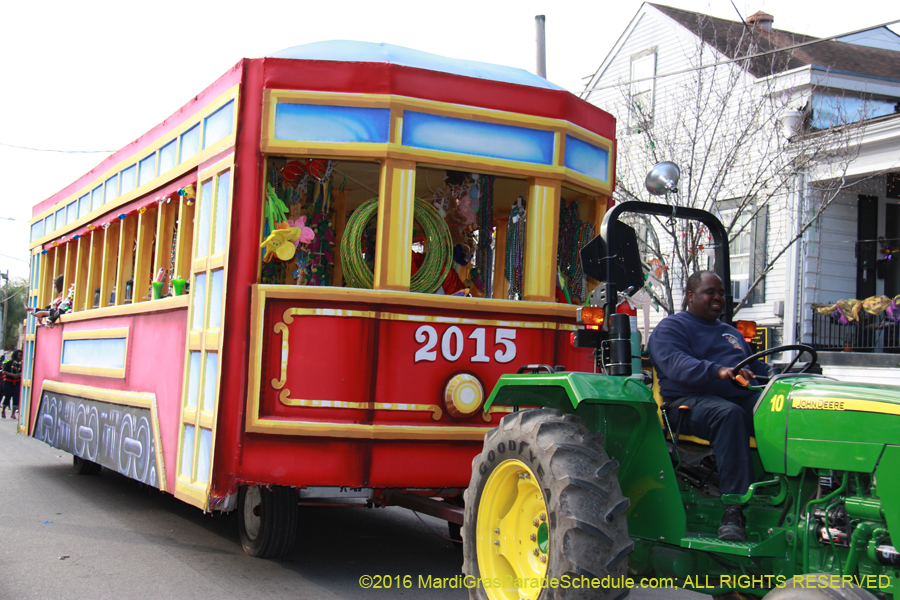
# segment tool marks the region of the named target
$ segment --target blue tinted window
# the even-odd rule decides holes
[[[120,174],[121,181],[120,188],[120,194],[124,194],[136,188],[136,174],[137,170],[136,165],[132,165],[132,166],[124,170]]]
[[[155,153],[139,161],[139,185],[143,185],[153,180],[156,176],[156,155]]]
[[[159,156],[159,174],[161,175],[167,172],[176,165],[176,141],[174,140],[160,149]]]
[[[55,219],[54,230],[63,227],[65,224],[65,209],[59,209],[55,215]]]
[[[91,195],[91,210],[97,210],[102,206],[103,202],[103,186],[98,186],[92,190]]]
[[[43,236],[43,221],[39,221],[31,225],[31,232],[30,241],[33,241]]]
[[[234,106],[234,101],[232,100],[205,119],[203,147],[206,148],[226,137],[233,132]]]
[[[79,218],[84,216],[88,214],[91,210],[90,199],[90,194],[86,194],[78,200],[78,214]]]
[[[183,162],[188,159],[196,155],[199,151],[199,136],[200,126],[197,124],[185,133],[181,135],[181,141],[179,163]]]
[[[67,211],[66,218],[66,224],[72,223],[77,220],[78,216],[77,214],[78,210],[78,202],[72,202],[67,206],[66,211]]]
[[[219,253],[224,252],[227,229],[226,219],[228,213],[230,182],[230,171],[221,174],[218,181],[215,221],[215,231],[213,249],[213,253]]]
[[[44,235],[48,235],[54,231],[54,214],[49,215],[44,221]]]
[[[106,180],[105,185],[105,196],[104,203],[109,202],[118,197],[118,175],[114,175],[114,176]]]

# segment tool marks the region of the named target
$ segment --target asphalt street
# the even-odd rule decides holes
[[[234,514],[211,516],[166,494],[106,470],[98,476],[74,475],[71,456],[16,432],[12,419],[0,421],[0,599],[188,599],[192,600],[413,598],[420,599],[466,599],[465,590],[419,588],[419,577],[454,578],[460,573],[462,551],[446,538],[445,522],[403,509],[309,508],[303,511],[297,543],[292,553],[283,560],[259,560],[246,555],[241,549]],[[699,594],[678,590],[634,590],[630,599],[704,598]],[[359,579],[366,575],[402,583],[404,575],[411,575],[412,588],[363,589]]]

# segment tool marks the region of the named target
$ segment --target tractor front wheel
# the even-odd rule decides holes
[[[623,583],[627,572],[627,557],[634,546],[628,535],[625,512],[630,501],[622,495],[617,477],[618,463],[609,459],[603,447],[601,434],[590,432],[580,418],[551,409],[532,409],[505,415],[498,427],[487,433],[482,453],[473,460],[473,474],[465,496],[465,522],[462,532],[464,552],[464,570],[472,599],[497,600],[580,598],[594,586],[593,580],[609,576],[605,598],[616,599],[628,595]]]
[[[243,549],[247,554],[259,558],[278,558],[287,554],[293,547],[296,534],[298,515],[298,501],[297,492],[293,488],[281,486],[245,486],[240,488],[238,505],[239,533]]]

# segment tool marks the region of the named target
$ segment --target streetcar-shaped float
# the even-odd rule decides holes
[[[461,523],[459,504],[484,435],[510,407],[483,409],[483,401],[500,376],[526,364],[560,365],[570,370],[593,370],[591,355],[570,345],[576,306],[590,290],[576,256],[604,215],[614,182],[614,118],[550,83],[522,70],[450,59],[392,46],[349,42],[325,42],[290,49],[262,59],[244,59],[169,118],[33,209],[29,306],[46,307],[57,297],[53,285],[60,275],[72,309],[48,327],[28,317],[20,430],[73,454],[81,473],[107,467],[167,492],[208,512],[239,509],[242,543],[250,554],[274,557],[290,550],[298,517],[297,504],[402,504]]]

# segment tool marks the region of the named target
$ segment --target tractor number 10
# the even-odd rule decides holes
[[[777,394],[771,398],[771,408],[772,412],[779,412],[783,409],[785,397],[783,394]]]
[[[429,361],[437,361],[438,331],[431,325],[422,325],[415,331],[415,341],[420,344],[425,344],[416,351],[414,362]],[[451,326],[445,330],[440,338],[441,353],[444,359],[450,362],[454,362],[460,359],[465,349],[464,333],[458,326]],[[493,358],[499,363],[508,363],[515,359],[517,352],[515,342],[516,330],[499,328],[495,330],[494,347],[501,346],[493,352]],[[487,334],[485,328],[475,328],[467,338],[474,341],[474,352],[468,360],[473,363],[488,363],[491,359],[486,350],[486,338]]]

